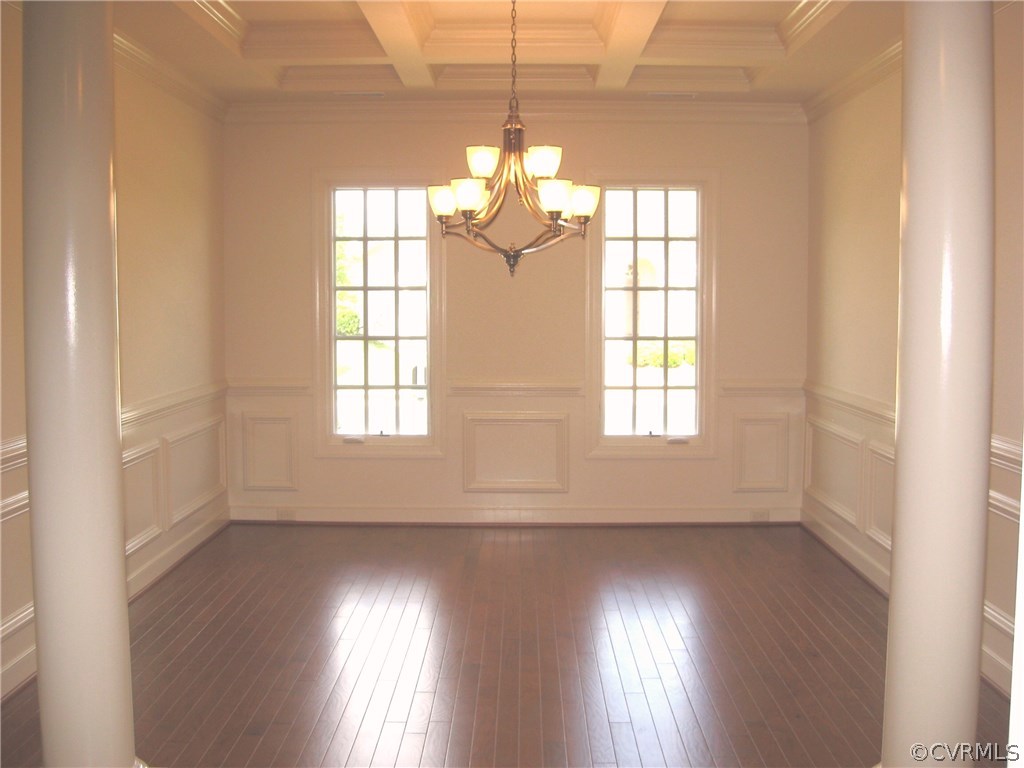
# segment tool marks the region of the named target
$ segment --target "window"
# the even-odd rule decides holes
[[[702,279],[701,270],[700,194],[697,188],[611,188],[606,189],[604,202],[601,433],[605,436],[695,437],[700,431]]]
[[[334,436],[421,437],[431,434],[428,376],[430,315],[427,199],[425,188],[333,188],[331,214],[333,278],[331,368]]]

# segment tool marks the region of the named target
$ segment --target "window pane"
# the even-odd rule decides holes
[[[339,189],[334,191],[335,204],[334,208],[335,216],[335,237],[363,237],[364,205],[363,191],[359,189]]]
[[[663,240],[655,242],[638,242],[637,247],[637,284],[640,286],[665,287],[665,248]]]
[[[399,389],[399,433],[405,435],[426,435],[428,431],[428,420],[427,397],[426,391],[418,389]]]
[[[367,293],[367,332],[369,336],[395,336],[395,293],[391,291],[383,291],[371,291]]]
[[[606,190],[604,207],[605,223],[605,234],[609,237],[632,237],[634,233],[633,224],[633,194],[631,190]]]
[[[372,388],[368,393],[368,406],[367,433],[373,435],[377,434],[392,435],[396,433],[396,405],[395,390],[391,389],[377,390]]]
[[[660,435],[664,433],[664,389],[637,389],[636,394],[636,434],[645,435],[649,434]]]
[[[669,348],[668,371],[668,386],[694,386],[696,382],[696,343],[691,340],[673,340],[668,343]]]
[[[368,246],[367,269],[367,284],[371,286],[393,286],[395,282],[395,244],[393,240],[385,241],[369,241]]]
[[[669,237],[697,237],[697,190],[669,190]]]
[[[344,240],[335,242],[335,282],[337,287],[358,286],[363,285],[363,241]]]
[[[641,341],[637,342],[636,381],[637,386],[662,386],[665,382],[665,374],[664,343],[661,339],[656,341]]]
[[[360,386],[365,383],[364,372],[364,341],[340,341],[335,342],[336,385],[347,385]]]
[[[605,257],[604,284],[609,287],[633,287],[633,241],[608,241],[605,245]]]
[[[398,344],[399,366],[399,384],[404,385],[412,385],[423,386],[427,384],[427,342],[423,340],[400,340]]]
[[[604,368],[604,381],[606,386],[633,386],[633,341],[605,341]]]
[[[633,332],[633,309],[634,293],[627,291],[610,291],[605,291],[605,336],[610,337],[631,337]]]
[[[672,241],[669,245],[669,255],[668,286],[673,287],[695,287],[697,279],[697,246],[695,241]]]
[[[696,336],[696,292],[692,290],[679,290],[677,291],[669,291],[668,336]]]
[[[427,380],[429,315],[427,230],[429,225],[426,189],[334,189],[333,264],[335,287],[335,429],[338,434],[380,434],[427,435],[429,428]]]
[[[604,400],[604,432],[608,435],[626,435],[633,434],[632,419],[633,391],[629,390],[606,390]]]
[[[668,410],[667,433],[673,435],[693,435],[697,434],[696,419],[696,393],[694,389],[668,390]]]
[[[695,434],[697,426],[697,365],[700,299],[699,253],[700,201],[698,189],[619,189],[605,191],[605,232],[603,258],[603,422],[606,435]]]
[[[427,304],[426,299],[427,295],[425,290],[403,290],[398,292],[399,300],[398,331],[400,336],[425,337],[427,333]]]
[[[414,241],[400,241],[398,247],[399,260],[398,269],[398,286],[426,286],[427,280],[427,247],[425,239]]]
[[[665,330],[665,322],[664,291],[644,291],[637,293],[638,311],[638,336],[664,336]]]
[[[337,336],[361,336],[365,327],[363,311],[363,293],[358,291],[336,291],[335,328]]]
[[[665,192],[661,190],[638,190],[637,195],[637,236],[642,237],[663,237],[665,233]]]
[[[365,406],[364,393],[363,389],[349,390],[337,390],[335,409],[336,432],[340,434],[365,434]]]
[[[388,189],[380,189],[376,190],[368,190],[366,194],[367,224],[367,236],[372,237],[393,237],[395,233],[395,191]]]
[[[425,237],[427,224],[426,211],[426,191],[421,189],[404,189],[398,191],[398,235],[402,237]]]
[[[370,341],[368,345],[368,385],[393,385],[395,381],[395,367],[396,363],[395,352],[395,343],[391,341]]]

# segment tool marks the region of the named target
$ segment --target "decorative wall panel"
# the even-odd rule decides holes
[[[152,441],[125,452],[123,456],[123,473],[126,525],[125,530],[126,554],[130,555],[170,527],[164,511],[162,484],[161,457],[161,445],[159,441]]]
[[[464,490],[471,491],[568,492],[567,445],[567,415],[563,413],[529,412],[484,412],[464,414]]]
[[[787,491],[789,468],[789,414],[777,413],[737,414],[734,423],[734,491]]]
[[[246,490],[297,490],[295,451],[292,419],[288,416],[252,413],[242,413],[243,442],[243,485]]]
[[[176,525],[224,492],[226,488],[226,472],[224,418],[218,417],[163,438],[165,449],[167,486],[169,490],[169,507],[171,511],[171,524]]]

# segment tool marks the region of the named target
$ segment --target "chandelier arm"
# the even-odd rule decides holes
[[[464,240],[482,250],[492,253],[497,253],[504,256],[507,251],[494,243],[483,233],[475,229],[468,234],[462,229],[450,229],[445,232],[445,236],[454,235]]]
[[[501,209],[507,192],[509,183],[510,165],[503,150],[502,156],[499,161],[499,167],[492,179],[488,182],[487,189],[491,191],[491,196],[482,213],[474,218],[475,228],[482,229],[491,224]]]
[[[520,255],[524,256],[528,254],[539,252],[573,237],[581,237],[582,233],[574,230],[563,232],[552,238],[543,241],[538,244],[525,247],[519,250]]]
[[[537,187],[526,175],[525,171],[521,165],[515,171],[514,183],[520,200],[534,219],[546,226],[550,226],[550,216],[540,205]]]

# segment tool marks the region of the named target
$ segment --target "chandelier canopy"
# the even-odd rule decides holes
[[[511,21],[511,93],[508,116],[502,128],[503,138],[502,146],[469,146],[466,150],[470,176],[451,180],[449,185],[428,186],[428,198],[433,213],[440,224],[442,236],[452,234],[464,238],[478,248],[502,255],[512,276],[522,256],[542,250],[571,237],[585,237],[587,225],[597,209],[600,197],[600,187],[575,184],[570,180],[556,178],[563,150],[556,146],[525,146],[525,127],[520,118],[516,84],[516,0],[512,0]],[[544,228],[527,245],[500,247],[483,231],[494,221],[510,189],[514,189],[520,202]]]

